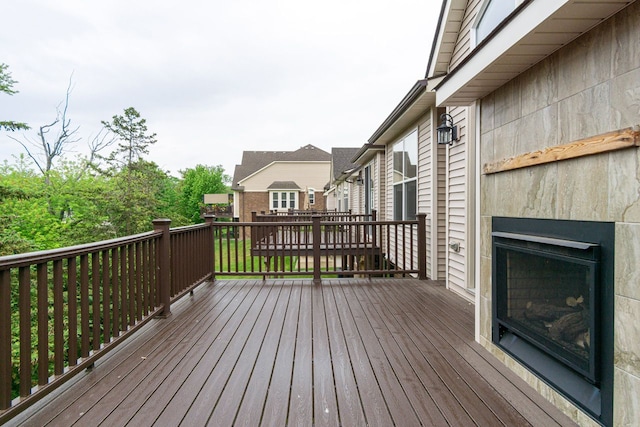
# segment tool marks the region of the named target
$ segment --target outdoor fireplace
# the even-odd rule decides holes
[[[613,362],[613,274],[614,223],[494,217],[492,237],[493,328],[492,337],[494,343],[523,363],[547,383],[599,420],[608,419],[612,408]]]

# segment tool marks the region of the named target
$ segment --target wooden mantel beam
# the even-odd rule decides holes
[[[491,163],[486,163],[483,167],[483,174],[492,174],[517,169],[590,155],[608,152],[627,148],[640,146],[640,126],[636,126],[583,139],[533,152],[523,154]]]

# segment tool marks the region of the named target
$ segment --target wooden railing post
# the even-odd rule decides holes
[[[418,213],[416,216],[418,221],[417,228],[418,239],[417,240],[418,246],[417,250],[418,256],[418,270],[419,268],[418,277],[421,280],[427,280],[427,271],[426,248],[426,214],[422,213]]]
[[[170,289],[171,285],[170,250],[170,229],[171,219],[157,219],[153,220],[154,230],[162,233],[159,244],[158,251],[157,275],[158,279],[158,291],[160,302],[163,306],[163,310],[159,315],[159,317],[165,318],[171,315],[170,307],[171,293]]]
[[[210,232],[209,247],[208,245],[209,250],[211,271],[211,280],[215,282],[215,227],[212,225],[215,221],[216,216],[211,214],[205,214],[205,223],[209,225]],[[226,231],[229,233],[229,230]],[[237,239],[237,236],[234,237]]]
[[[321,216],[315,215],[312,218],[313,260],[313,280],[314,284],[320,284],[321,282],[320,258],[321,250],[320,246],[321,242],[321,226],[320,224]]]

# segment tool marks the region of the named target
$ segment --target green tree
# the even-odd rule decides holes
[[[201,222],[200,213],[200,209],[203,205],[203,198],[204,194],[223,194],[228,192],[228,187],[226,184],[230,181],[230,177],[224,174],[224,170],[221,165],[215,166],[211,166],[197,165],[196,167],[180,171],[182,175],[183,180],[180,192],[180,213],[194,223]]]
[[[12,88],[18,81],[13,80],[11,74],[8,70],[8,65],[0,62],[0,92],[12,95],[18,92]],[[30,129],[26,123],[17,122],[13,121],[0,121],[0,129],[4,129],[9,131],[24,130]]]
[[[148,147],[156,142],[156,134],[147,134],[148,130],[146,123],[146,119],[141,118],[140,114],[134,107],[129,107],[124,110],[124,115],[114,115],[111,122],[103,121],[101,122],[106,129],[114,134],[121,141],[117,144],[117,148],[105,159],[109,166],[122,168],[126,166],[130,166],[135,162],[141,159],[143,155],[148,154]]]
[[[106,209],[109,218],[108,222],[113,228],[117,236],[129,235],[147,231],[152,227],[152,220],[162,215],[162,197],[167,186],[168,174],[160,169],[157,164],[150,162],[141,159],[109,177],[110,187],[109,193],[105,195]]]
[[[107,169],[102,171],[114,179],[113,192],[110,199],[114,202],[110,209],[110,213],[119,235],[128,235],[149,229],[149,213],[156,211],[156,184],[164,173],[158,169],[157,165],[145,161],[142,156],[148,153],[148,147],[156,142],[156,133],[149,134],[145,119],[132,107],[124,109],[124,115],[114,115],[111,122],[102,121],[103,127],[114,134],[119,141],[116,147],[108,157],[99,157],[107,162]]]

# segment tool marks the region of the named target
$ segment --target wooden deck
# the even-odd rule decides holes
[[[403,426],[426,425],[482,426],[573,425],[571,421],[520,380],[473,340],[473,306],[435,282],[401,279],[333,279],[315,287],[310,280],[224,281],[205,284],[173,306],[171,318],[154,320],[136,335],[70,384],[14,419],[12,424],[35,425],[147,426],[256,425]]]

